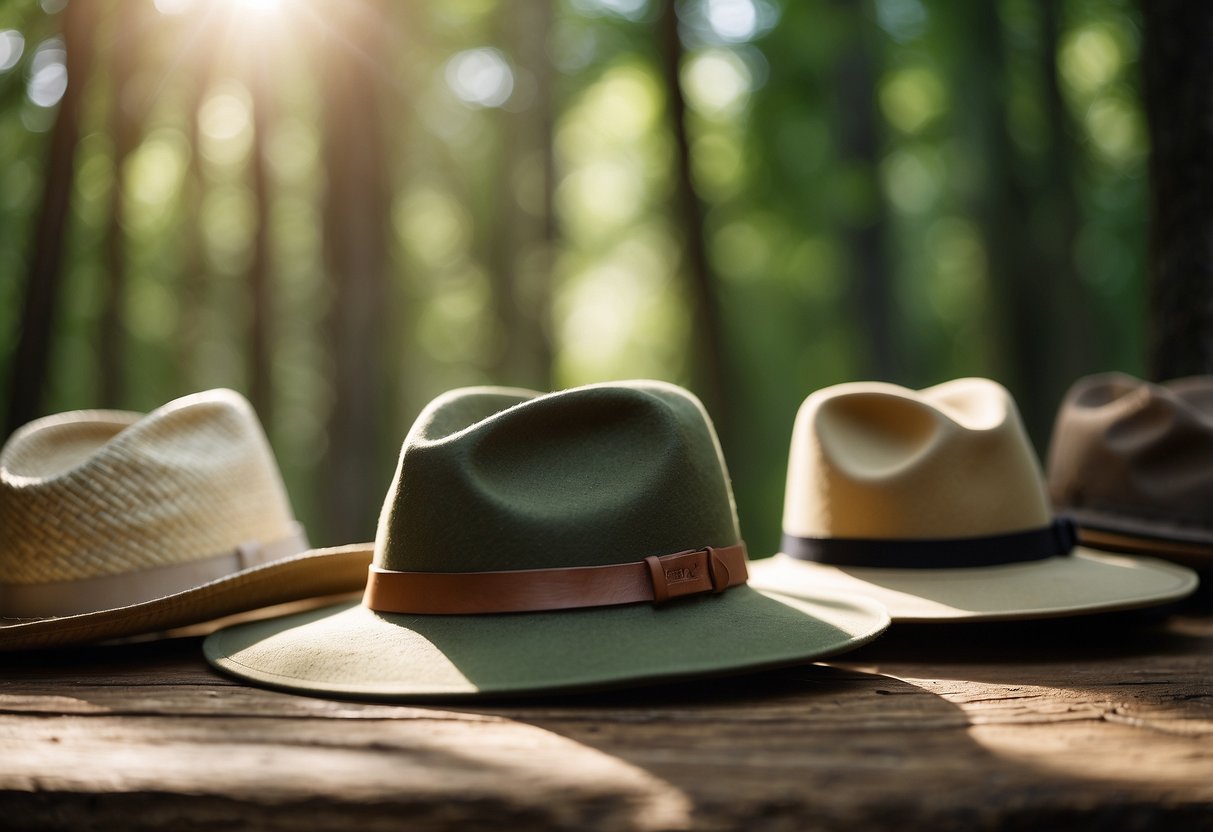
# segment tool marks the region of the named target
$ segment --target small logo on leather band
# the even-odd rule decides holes
[[[682,583],[694,580],[698,577],[696,573],[693,569],[689,568],[680,568],[665,570],[664,574],[667,583],[671,584],[676,583]]]

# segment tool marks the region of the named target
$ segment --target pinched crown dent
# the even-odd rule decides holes
[[[714,432],[699,402],[680,388],[658,382],[628,382],[588,386],[544,395],[514,390],[512,396],[477,388],[448,394],[424,415],[428,428],[411,433],[381,517],[375,563],[383,568],[404,571],[475,571],[597,565],[626,562],[710,545],[727,546],[739,540],[731,491]],[[445,425],[457,429],[443,438],[432,428]],[[464,417],[452,418],[446,410],[458,410]],[[462,418],[478,412],[479,420]]]

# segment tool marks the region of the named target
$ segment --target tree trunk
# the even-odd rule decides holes
[[[1001,23],[996,5],[986,3],[958,3],[956,16],[958,112],[969,114],[970,123],[963,125],[978,175],[971,201],[985,244],[1000,364],[998,375],[1014,395],[1028,431],[1038,447],[1045,447],[1061,386],[1069,382],[1059,378],[1056,335],[1050,321],[1051,297],[1050,278],[1033,249],[1030,214],[1039,208],[1031,203],[1016,170],[1020,166],[1008,130],[1005,104],[1006,72]]]
[[[1149,373],[1157,380],[1200,374],[1213,374],[1213,95],[1213,3],[1152,0],[1140,3],[1144,17],[1143,67],[1146,109],[1151,141],[1150,171],[1151,191],[1149,295]]]
[[[204,330],[204,313],[208,268],[201,224],[201,214],[206,188],[200,146],[201,142],[200,113],[214,76],[217,49],[205,48],[193,57],[196,68],[190,85],[187,109],[190,151],[183,195],[184,215],[188,218],[180,286],[180,314],[177,338],[178,395],[195,388],[197,357]],[[200,41],[205,44],[214,43],[220,29],[217,23],[218,15],[194,9],[195,25],[205,28]],[[194,30],[190,28],[185,38],[187,43],[192,42],[190,36]]]
[[[273,306],[272,297],[272,270],[270,246],[270,186],[267,167],[267,141],[271,123],[273,102],[272,58],[259,49],[251,58],[252,81],[251,86],[253,135],[250,162],[250,173],[255,210],[251,255],[248,274],[248,286],[251,304],[250,336],[250,400],[268,432],[273,422],[272,345]]]
[[[327,179],[323,223],[326,267],[332,289],[329,319],[333,365],[333,401],[328,428],[327,476],[323,477],[328,535],[345,542],[370,539],[387,484],[378,475],[390,469],[392,458],[384,459],[378,448],[385,406],[383,387],[387,357],[383,353],[387,328],[387,238],[390,192],[383,119],[380,108],[384,46],[384,6],[382,2],[327,6],[335,34],[326,42],[324,157]]]
[[[1057,67],[1061,27],[1060,6],[1055,0],[1036,0],[1040,18],[1041,47],[1039,51],[1040,71],[1044,89],[1042,95],[1049,128],[1049,144],[1043,181],[1047,183],[1044,198],[1046,211],[1035,229],[1039,252],[1046,259],[1042,265],[1053,288],[1046,298],[1052,303],[1049,328],[1055,334],[1057,347],[1053,352],[1054,387],[1047,391],[1049,402],[1058,403],[1072,380],[1093,370],[1095,328],[1089,300],[1075,267],[1073,253],[1080,226],[1080,209],[1075,191],[1074,176],[1078,161],[1077,147],[1068,127],[1071,120],[1062,96]]]
[[[125,226],[126,202],[124,175],[127,159],[139,142],[145,116],[145,102],[136,99],[131,83],[138,62],[139,46],[147,35],[143,24],[142,3],[138,0],[120,0],[116,7],[110,58],[111,103],[110,130],[113,146],[113,182],[110,193],[110,209],[104,244],[106,280],[98,337],[99,402],[102,407],[115,408],[122,406],[125,395],[125,309],[128,279]]]
[[[7,422],[8,433],[41,414],[47,374],[50,362],[56,310],[62,275],[63,257],[67,247],[66,233],[71,201],[76,149],[78,143],[83,97],[94,51],[93,37],[99,4],[91,2],[72,2],[62,11],[62,27],[69,83],[59,105],[51,135],[40,210],[35,224],[24,297],[20,331],[10,370]]]
[[[489,269],[493,282],[495,314],[504,342],[496,352],[492,370],[498,383],[547,389],[551,381],[550,307],[553,230],[551,215],[554,183],[552,136],[553,122],[551,69],[547,45],[553,15],[550,0],[522,0],[500,6],[501,37],[512,57],[516,76],[516,95],[533,95],[530,105],[507,108],[500,113],[502,139],[495,184],[496,208],[491,219]],[[516,175],[521,170],[528,176],[541,176],[538,204],[522,206],[517,196]]]
[[[861,325],[863,340],[868,347],[865,376],[897,382],[902,376],[897,339],[896,296],[888,255],[888,211],[883,199],[875,195],[870,215],[855,218],[842,231],[851,266],[850,302]],[[834,67],[834,88],[837,97],[834,113],[841,159],[849,166],[861,167],[874,181],[881,161],[881,131],[876,99],[877,67],[875,63],[876,50],[869,36],[871,27],[861,6],[847,0],[837,0],[850,18],[852,42],[839,52]],[[878,195],[879,189],[873,180],[872,191]]]
[[[534,355],[544,375],[543,390],[554,387],[555,352],[553,346],[554,337],[551,304],[554,274],[560,230],[558,225],[555,195],[558,181],[555,142],[557,95],[556,73],[549,52],[553,15],[551,4],[542,0],[536,0],[537,15],[543,15],[542,37],[535,36],[531,54],[534,58],[532,65],[536,83],[536,106],[534,119],[537,124],[538,144],[543,180],[540,239],[542,253],[538,267],[543,270],[540,283],[535,290],[536,306],[535,315],[542,323],[542,330],[535,341]]]
[[[708,259],[703,207],[694,189],[687,121],[687,109],[680,82],[680,72],[683,55],[676,0],[663,0],[658,25],[662,71],[675,150],[674,213],[677,224],[683,235],[684,258],[692,307],[690,351],[692,356],[693,386],[711,415],[727,451],[732,435],[732,413],[729,404],[722,317],[714,279]]]

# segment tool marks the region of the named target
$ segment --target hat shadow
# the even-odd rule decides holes
[[[1034,771],[1051,783],[1102,784],[1115,790],[1098,798],[1103,809],[1112,801],[1138,807],[1159,806],[1164,794],[1181,794],[1180,806],[1193,799],[1189,785],[1207,785],[1207,740],[1213,733],[1213,703],[1208,694],[1208,662],[1202,659],[1213,654],[1213,617],[1185,614],[1179,602],[1170,607],[1064,619],[960,625],[894,625],[884,639],[841,658],[837,667],[889,674],[946,696],[964,708],[971,726],[970,735],[996,755]],[[1187,810],[1208,812],[1207,804],[1188,802]]]
[[[357,790],[361,819],[380,811],[382,820],[398,822],[412,802],[433,799],[407,775],[424,768],[429,778],[472,784],[467,793],[445,798],[465,805],[442,810],[451,818],[466,817],[475,828],[526,828],[686,829],[700,827],[706,818],[725,818],[715,800],[736,801],[756,790],[775,805],[775,816],[811,796],[812,787],[788,795],[785,777],[773,783],[770,768],[802,767],[817,774],[849,735],[859,733],[850,764],[829,774],[863,784],[867,801],[877,792],[866,763],[883,755],[872,725],[904,725],[948,731],[967,749],[961,760],[982,752],[963,740],[965,721],[959,709],[913,685],[865,672],[814,665],[626,690],[487,701],[379,704],[291,694],[240,685],[202,662],[198,638],[188,637],[126,644],[11,654],[5,689],[47,691],[55,678],[58,696],[42,707],[107,718],[129,717],[121,759],[98,761],[117,777],[139,748],[180,749],[179,730],[196,735],[201,723],[224,723],[221,742],[262,746],[272,741],[291,747],[296,764],[325,769],[327,801],[345,789]],[[743,759],[739,749],[753,746],[755,731],[770,737],[764,761]],[[199,762],[172,760],[170,767],[205,765],[205,748],[197,747]],[[309,811],[323,812],[324,801],[308,794]],[[716,798],[705,792],[705,781],[723,787]],[[349,758],[358,754],[363,770],[350,769]],[[202,797],[182,794],[178,808]],[[281,800],[282,817],[292,810],[289,800]],[[326,769],[328,755],[343,763]],[[102,795],[96,808],[104,810],[109,799]],[[176,730],[159,717],[174,717]]]
[[[916,769],[946,772],[969,783],[952,782],[976,799],[985,785],[965,772],[989,770],[989,753],[965,735],[969,724],[962,710],[939,696],[909,682],[863,670],[812,663],[757,672],[731,674],[616,690],[492,700],[460,709],[532,725],[618,759],[685,797],[687,809],[682,828],[750,828],[757,806],[765,824],[800,824],[809,815],[828,828],[845,821],[861,828],[879,826],[892,803],[906,798],[901,789],[889,790],[895,772]]]
[[[1182,613],[1195,616],[1213,616],[1213,564],[1192,567],[1199,577],[1199,583],[1195,592],[1187,598],[1177,604],[1177,609]]]
[[[1191,654],[1194,648],[1201,648],[1208,640],[1166,627],[1176,613],[1199,616],[1202,612],[1186,600],[1150,608],[1042,619],[953,623],[894,623],[882,638],[841,658],[841,663],[867,666],[909,663],[929,665],[958,665],[989,678],[1008,678],[1020,665],[1061,665],[1102,660],[1126,660],[1145,655],[1158,656]]]
[[[1192,779],[1197,769],[1123,766],[1120,754],[1110,754],[1106,743],[1141,742],[1143,758],[1183,761],[1200,741],[1165,724],[1186,705],[1168,700],[1167,677],[1150,670],[1135,674],[1136,660],[1206,654],[1213,636],[1213,621],[1207,618],[1173,619],[1176,606],[1049,620],[950,625],[895,625],[885,636],[857,650],[817,664],[623,690],[484,702],[468,710],[533,724],[624,760],[694,797],[693,826],[738,812],[736,794],[751,811],[755,802],[768,807],[769,817],[802,823],[807,806],[826,827],[833,821],[876,827],[903,810],[917,825],[961,828],[980,819],[999,828],[1039,828],[1082,814],[1081,806],[1097,805],[1112,818],[1155,813],[1164,790],[1177,788],[1175,777]],[[1040,743],[1041,732],[1055,730],[1059,750]],[[1151,727],[1132,726],[1137,714],[1144,714]],[[746,826],[754,819],[737,815],[733,825]],[[1181,811],[1202,812],[1198,801]]]
[[[1148,775],[1139,782],[1108,777],[1107,766],[1089,773],[1073,764],[1057,766],[1043,754],[997,741],[997,731],[1013,728],[1020,742],[1038,727],[1008,721],[990,726],[996,741],[987,741],[982,724],[962,695],[956,703],[938,693],[945,688],[911,678],[849,662],[850,654],[829,665],[810,665],[636,689],[485,703],[465,710],[533,725],[619,759],[686,795],[692,808],[688,827],[750,828],[756,810],[774,828],[798,828],[810,817],[822,828],[885,828],[911,821],[914,827],[1032,829],[1059,823],[1095,800],[1109,813],[1132,813],[1159,801]],[[1015,668],[1007,667],[1005,679],[1017,679]],[[969,679],[962,671],[949,678]]]
[[[191,714],[234,721],[242,744],[275,741],[305,750],[309,766],[340,758],[334,791],[356,782],[359,794],[388,820],[420,799],[398,772],[425,769],[438,777],[457,774],[479,790],[449,796],[470,819],[491,811],[503,826],[551,826],[557,818],[564,828],[748,828],[797,828],[810,818],[822,828],[903,826],[1033,828],[1057,821],[1097,791],[1103,812],[1146,811],[1158,792],[1049,767],[1040,755],[1014,756],[982,740],[969,703],[955,704],[918,676],[963,680],[988,679],[1006,684],[1039,682],[1031,667],[1091,657],[1116,661],[1147,649],[1181,653],[1199,636],[1120,638],[1114,631],[1084,643],[1077,635],[1101,632],[1095,622],[1085,622],[1070,644],[1025,639],[1021,627],[979,628],[949,649],[931,646],[931,636],[914,627],[830,662],[612,691],[473,701],[382,704],[288,694],[241,685],[209,668],[201,658],[196,638],[9,655],[5,688],[20,694],[23,685],[42,690],[53,676],[80,710],[122,715],[123,690],[147,683],[149,665],[159,669],[148,709],[133,711],[141,725],[160,709],[189,723]],[[363,768],[348,766],[353,754]],[[156,736],[157,745],[177,741]]]

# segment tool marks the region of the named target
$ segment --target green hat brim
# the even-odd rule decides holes
[[[718,595],[682,600],[662,607],[644,604],[538,613],[448,616],[427,616],[377,613],[359,604],[347,604],[233,627],[211,635],[204,644],[205,657],[216,667],[238,677],[289,691],[375,699],[444,698],[513,695],[619,687],[754,670],[807,662],[856,648],[874,639],[890,624],[883,606],[860,597],[792,598],[740,586]]]

